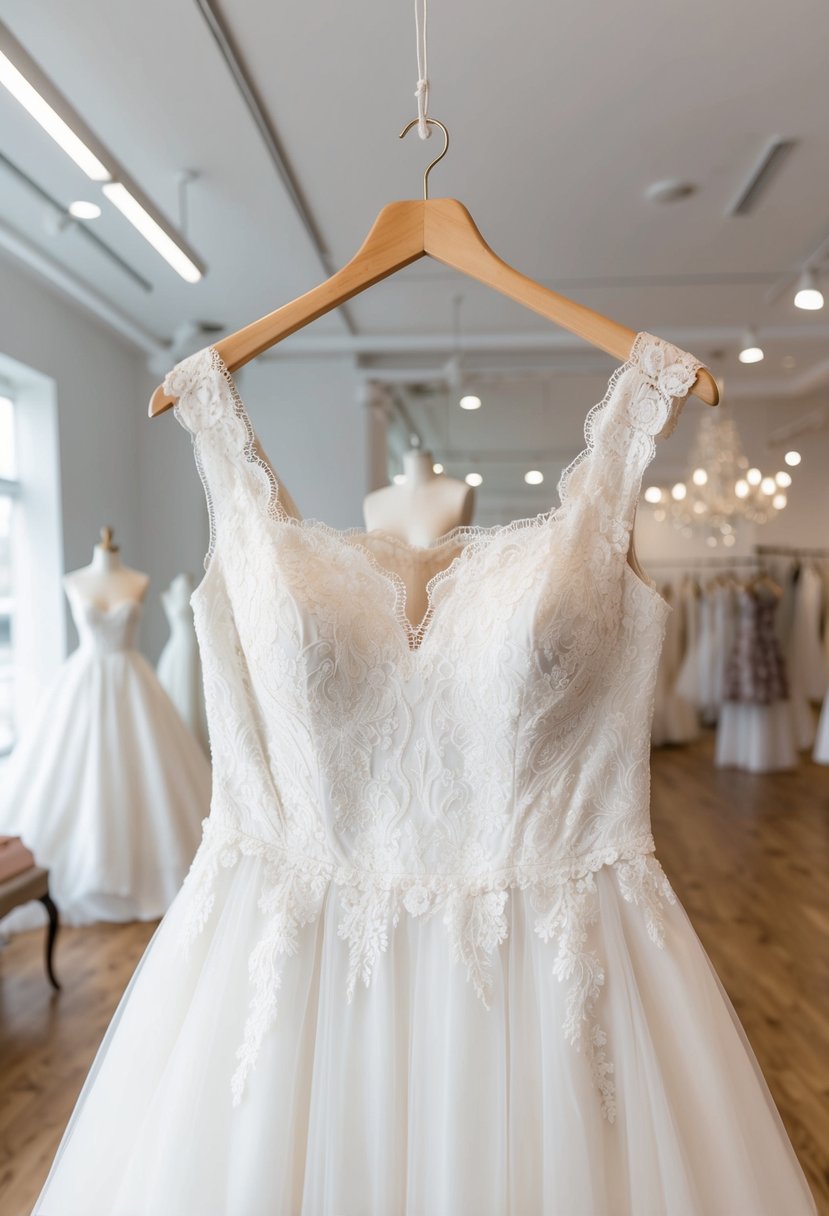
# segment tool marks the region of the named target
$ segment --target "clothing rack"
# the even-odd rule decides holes
[[[759,556],[780,556],[802,558],[824,558],[829,559],[829,549],[823,548],[805,548],[782,545],[755,545],[755,553]]]
[[[705,568],[731,568],[741,565],[757,566],[760,557],[756,554],[739,557],[729,557],[722,555],[682,559],[664,559],[648,560],[643,562],[646,569],[661,568],[696,569]]]

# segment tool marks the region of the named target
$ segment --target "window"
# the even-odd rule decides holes
[[[10,397],[0,395],[0,756],[7,754],[14,744],[15,736],[13,625],[15,597],[12,558],[12,529],[15,501],[19,494],[19,485],[17,477],[14,403]]]

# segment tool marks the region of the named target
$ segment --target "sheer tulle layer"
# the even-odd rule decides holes
[[[210,765],[141,655],[134,650],[100,656],[80,649],[65,663],[39,707],[36,719],[13,755],[0,796],[0,826],[4,832],[21,835],[40,863],[50,868],[50,888],[64,920],[76,924],[99,920],[152,919],[163,915],[178,892],[200,840],[202,819],[210,803]]]
[[[248,956],[264,930],[258,898],[265,877],[260,859],[246,858],[219,875],[215,912],[185,959],[179,946],[187,892],[175,902],[136,972],[99,1052],[35,1212],[39,1216],[475,1216],[797,1216],[815,1208],[751,1051],[698,939],[679,904],[665,908],[665,950],[651,942],[640,910],[622,898],[612,866],[596,874],[601,913],[589,936],[606,969],[597,1011],[616,1073],[616,1123],[604,1120],[589,1064],[565,1039],[566,989],[553,975],[554,948],[535,935],[529,894],[511,891],[509,936],[496,952],[491,1007],[486,1010],[455,960],[440,920],[402,917],[370,980],[347,1004],[348,948],[336,933],[341,912],[337,887],[329,888],[320,918],[302,929],[299,950],[284,963],[276,1024],[268,1032],[240,1106],[233,1107],[230,1084],[248,1012]]]

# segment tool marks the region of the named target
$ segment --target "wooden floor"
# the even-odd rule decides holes
[[[691,748],[660,750],[653,755],[653,819],[658,852],[739,1013],[824,1215],[829,1216],[829,809],[829,769],[804,763],[796,773],[761,777],[713,770],[711,739]],[[56,961],[64,992],[52,996],[43,972],[39,934],[19,934],[0,954],[0,1211],[5,1216],[28,1216],[100,1038],[153,928],[150,924],[62,931]]]

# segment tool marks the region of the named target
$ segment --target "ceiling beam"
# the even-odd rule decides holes
[[[244,62],[228,25],[213,0],[196,0],[196,5],[222,56],[244,104],[263,142],[281,183],[302,225],[326,276],[332,275],[337,269],[296,174],[291,165],[281,139],[254,82]],[[342,304],[338,310],[350,335],[356,333],[356,327],[346,306]]]

